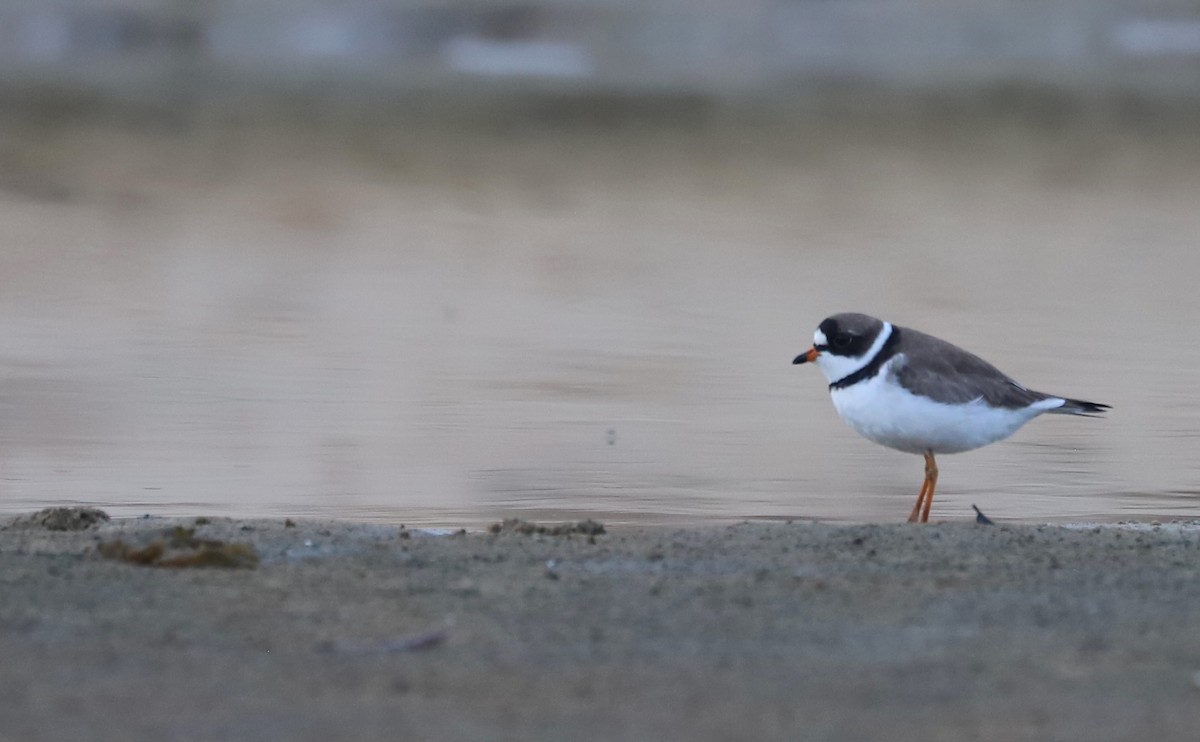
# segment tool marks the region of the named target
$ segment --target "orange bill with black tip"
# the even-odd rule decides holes
[[[793,364],[801,364],[815,361],[820,354],[820,352],[814,347],[794,358]]]

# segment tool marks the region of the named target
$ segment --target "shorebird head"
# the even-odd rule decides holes
[[[823,373],[831,384],[852,374],[865,367],[877,353],[892,331],[891,325],[871,316],[857,313],[841,313],[825,318],[814,333],[813,347],[795,358],[792,364],[814,363]]]

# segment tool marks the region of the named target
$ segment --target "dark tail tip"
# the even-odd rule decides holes
[[[1085,415],[1101,415],[1111,409],[1110,405],[1074,399],[1066,399],[1064,405],[1059,409],[1070,414]]]

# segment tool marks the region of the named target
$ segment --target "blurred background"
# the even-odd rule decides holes
[[[1040,419],[1003,444],[943,460],[935,518],[968,519],[974,502],[996,519],[1075,520],[1200,516],[1200,297],[1200,8],[1194,2],[859,0],[528,0],[7,0],[0,15],[0,513],[82,502],[122,515],[316,516],[424,524],[478,525],[500,517],[685,523],[753,517],[895,521],[909,512],[923,473],[920,459],[868,444],[838,420],[818,371],[790,365],[825,315],[856,309],[929,331],[977,352],[1034,388],[1113,404],[1108,420]]]

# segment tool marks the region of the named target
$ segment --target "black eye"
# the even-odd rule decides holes
[[[833,347],[841,349],[849,347],[853,341],[853,336],[849,334],[843,333],[837,335],[832,339],[831,343]]]

